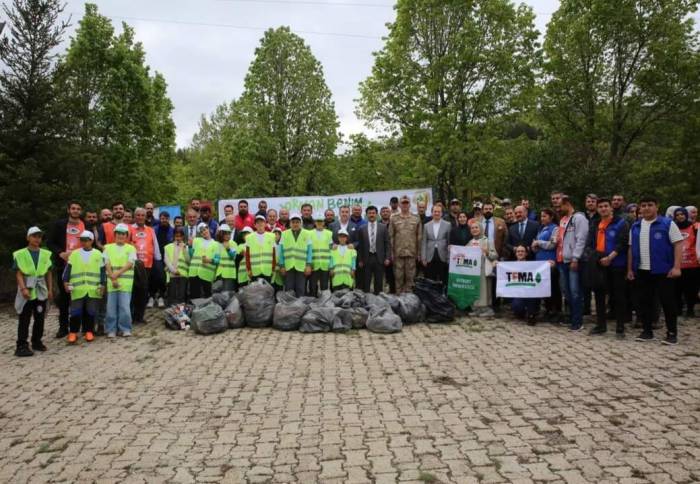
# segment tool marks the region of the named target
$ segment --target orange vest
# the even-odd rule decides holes
[[[80,240],[80,235],[85,229],[84,223],[81,219],[76,225],[72,224],[68,221],[66,228],[66,238],[65,251],[69,253],[81,247]]]
[[[102,224],[103,231],[105,236],[105,244],[110,244],[115,242],[114,230],[116,226],[113,222],[109,221],[111,222],[106,222]]]
[[[143,262],[146,268],[152,268],[154,257],[154,244],[155,234],[153,228],[146,225],[143,227],[138,227],[136,226],[130,227],[130,234],[132,239],[132,243],[136,249],[137,254],[137,258]]]
[[[680,231],[683,236],[683,246],[681,266],[682,269],[695,268],[700,267],[700,264],[697,258],[696,249],[697,229],[693,224],[684,229],[680,229]]]

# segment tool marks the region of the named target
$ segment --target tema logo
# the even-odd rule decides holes
[[[536,287],[542,280],[541,274],[538,272],[533,274],[533,272],[506,272],[506,282],[505,286],[508,287],[522,286],[529,287]]]
[[[461,267],[472,268],[478,267],[478,263],[477,259],[469,258],[465,257],[462,255],[458,255],[455,259],[456,265],[457,267]]]

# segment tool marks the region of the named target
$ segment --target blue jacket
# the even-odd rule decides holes
[[[606,228],[605,233],[605,250],[603,255],[606,256],[615,250],[618,254],[611,263],[611,267],[622,268],[626,267],[629,236],[629,229],[625,219],[614,215],[611,221]],[[600,218],[592,219],[589,231],[588,244],[589,249],[596,251],[598,227],[599,229]]]
[[[550,243],[554,230],[558,228],[558,225],[554,223],[551,223],[545,226],[542,226],[538,234],[537,235],[536,240]],[[556,260],[556,244],[550,249],[545,249],[540,246],[538,251],[535,254],[535,260],[540,261],[552,260]]]
[[[651,274],[666,274],[671,270],[674,264],[674,248],[669,237],[669,231],[672,220],[659,215],[651,224],[649,232],[649,247],[651,270]],[[641,221],[636,221],[632,226],[631,231],[632,245],[631,243],[633,262],[632,269],[636,272],[638,269],[641,261],[640,250],[640,243]]]

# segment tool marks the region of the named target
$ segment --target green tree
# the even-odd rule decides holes
[[[193,157],[192,170],[204,186],[211,187],[209,197],[237,195],[259,195],[263,196],[312,193],[329,190],[333,178],[331,168],[339,138],[337,118],[329,89],[326,85],[321,65],[301,38],[291,32],[287,26],[268,30],[263,37],[245,79],[245,90],[237,101],[220,106],[209,118],[202,118],[199,131],[193,141]]]
[[[500,125],[517,116],[532,103],[539,56],[533,11],[525,6],[516,7],[508,0],[465,1],[461,0],[398,0],[396,21],[389,25],[389,34],[384,48],[376,54],[371,76],[361,84],[358,114],[371,124],[385,128],[393,135],[400,135],[406,145],[410,147],[415,160],[410,169],[425,180],[430,180],[440,196],[447,197],[463,193],[466,187],[478,185],[492,162],[493,145],[502,129]]]
[[[57,93],[52,81],[57,57],[55,50],[60,43],[69,22],[58,20],[66,6],[56,0],[14,0],[11,5],[3,4],[3,11],[7,18],[9,35],[0,39],[0,154],[0,197],[7,205],[7,209],[0,212],[0,224],[3,228],[0,250],[3,254],[22,240],[28,224],[45,224],[54,209],[56,200],[63,195],[57,187],[63,175],[57,162],[56,141],[62,125],[58,122]]]
[[[548,26],[544,49],[544,90],[541,113],[548,128],[548,135],[564,147],[569,166],[584,170],[587,176],[581,180],[591,186],[599,186],[610,189],[623,187],[635,159],[648,158],[648,149],[655,150],[644,140],[647,134],[667,123],[681,123],[697,100],[700,71],[697,37],[689,14],[697,8],[698,2],[685,0],[621,0],[614,2],[603,0],[563,0]]]

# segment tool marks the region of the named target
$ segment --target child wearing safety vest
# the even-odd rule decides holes
[[[229,225],[224,223],[220,225],[217,231],[217,237],[219,244],[219,254],[220,258],[216,276],[223,281],[223,291],[232,291],[236,289],[236,264],[237,244],[231,238],[232,230]]]
[[[272,280],[273,270],[276,266],[275,257],[275,236],[271,233],[266,231],[266,220],[264,216],[257,215],[255,221],[256,232],[251,234],[246,237],[245,257],[246,269],[249,280],[251,281],[262,278],[269,282]]]
[[[173,233],[174,241],[164,247],[164,256],[166,277],[168,305],[180,304],[186,302],[187,298],[187,286],[190,261],[189,250],[185,242],[185,231],[183,227],[176,227]]]
[[[212,293],[212,283],[215,277],[220,258],[218,242],[211,238],[211,236],[208,225],[200,222],[197,226],[197,231],[198,237],[195,238],[190,249],[189,284],[190,299],[194,299],[202,297],[210,297]]]
[[[354,287],[355,274],[357,257],[356,252],[352,247],[347,245],[349,237],[348,232],[344,229],[340,229],[337,234],[339,243],[331,252],[329,264],[332,290],[335,291],[343,289],[350,289]]]
[[[103,256],[101,252],[93,247],[94,241],[94,233],[86,230],[80,234],[80,240],[81,248],[73,251],[69,257],[67,265],[63,273],[63,283],[66,291],[71,297],[70,308],[69,331],[67,338],[69,344],[76,344],[81,327],[85,341],[90,342],[94,341],[94,321],[103,293],[106,280]]]
[[[312,243],[312,273],[310,279],[310,296],[317,297],[319,290],[324,291],[329,289],[329,274],[330,252],[333,245],[332,235],[332,231],[325,228],[325,220],[323,215],[321,213],[315,217],[315,229],[309,232]]]
[[[237,281],[239,289],[245,286],[249,283],[248,273],[245,266],[245,244],[248,236],[250,236],[253,232],[251,228],[246,225],[242,230],[242,236],[243,246],[242,253],[236,258],[237,262]]]
[[[114,228],[115,242],[105,245],[103,255],[108,279],[107,284],[107,306],[105,322],[105,329],[108,338],[115,338],[119,331],[123,337],[130,337],[132,333],[131,300],[134,277],[134,265],[137,258],[136,248],[128,243],[130,231],[128,225],[121,223]]]
[[[272,284],[276,292],[283,289],[284,284],[284,280],[280,272],[280,265],[278,262],[275,267],[272,280]],[[276,225],[272,231],[275,237],[275,253],[279,255],[280,247],[280,242],[282,233],[282,229]]]
[[[16,273],[18,292],[15,301],[15,308],[19,316],[17,345],[15,355],[19,357],[28,357],[34,354],[28,343],[29,327],[32,316],[34,320],[31,342],[34,351],[46,351],[46,347],[42,342],[45,314],[48,301],[53,299],[52,286],[53,282],[51,270],[51,251],[41,248],[43,231],[34,225],[28,229],[27,236],[28,246],[13,253],[13,269]]]

